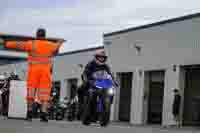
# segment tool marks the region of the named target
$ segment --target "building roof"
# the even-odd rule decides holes
[[[122,30],[114,32],[104,34],[103,36],[106,37],[120,34],[129,32],[143,29],[150,28],[152,27],[161,25],[166,24],[172,23],[176,22],[190,19],[195,18],[196,18],[200,17],[200,13],[194,13],[196,14],[192,14],[184,16],[183,16],[176,18],[174,18],[162,21],[149,24],[136,27]]]
[[[99,47],[95,47],[84,49],[73,51],[62,53],[61,53],[56,56],[61,56],[73,54],[84,52],[87,52],[95,50],[102,49],[105,47],[103,46],[97,46]]]

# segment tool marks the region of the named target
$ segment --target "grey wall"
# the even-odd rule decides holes
[[[199,49],[200,51],[200,40],[199,36],[200,32],[200,18],[195,18],[193,19],[171,23],[150,28],[138,30],[121,34],[105,37],[104,38],[104,42],[111,42],[111,45],[105,45],[106,50],[110,53],[112,65],[115,71],[127,71],[132,69],[138,67],[145,69],[146,68],[148,69],[158,67],[164,67],[170,64],[189,64],[200,63],[200,57],[199,59],[200,54]],[[135,48],[134,48],[134,44],[141,46],[141,52],[138,56]]]
[[[149,28],[137,30],[119,34],[104,37],[104,45],[105,49],[110,57],[109,62],[114,72],[132,72],[134,73],[132,93],[131,123],[136,124],[144,124],[147,116],[145,116],[146,108],[146,103],[148,102],[143,99],[146,88],[145,81],[144,72],[153,70],[165,70],[165,86],[164,91],[163,114],[163,125],[169,125],[174,124],[172,113],[172,109],[173,95],[172,88],[179,88],[183,90],[181,83],[183,82],[183,78],[179,76],[181,76],[181,65],[200,64],[200,40],[199,36],[200,32],[200,18],[194,18],[192,19],[170,23]],[[134,45],[141,47],[141,51],[142,52],[138,53]],[[177,71],[173,71],[173,67],[174,63],[176,65]],[[138,71],[143,72],[143,76],[138,76]]]

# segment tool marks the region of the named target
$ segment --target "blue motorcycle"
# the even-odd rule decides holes
[[[95,81],[93,87],[90,89],[89,89],[87,98],[86,103],[86,107],[84,112],[83,121],[82,121],[84,125],[90,125],[92,121],[93,122],[99,121],[100,125],[103,126],[107,126],[108,122],[109,124],[110,116],[110,110],[114,95],[114,87],[113,80],[111,79],[99,79]],[[93,115],[95,116],[92,116]]]

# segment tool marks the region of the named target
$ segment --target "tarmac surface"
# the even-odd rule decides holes
[[[184,128],[169,127],[165,128],[158,125],[154,126],[135,126],[125,123],[112,123],[107,127],[101,127],[97,124],[93,124],[89,126],[83,126],[80,122],[74,121],[76,122],[58,121],[50,121],[47,123],[42,123],[38,120],[34,120],[33,122],[28,122],[23,120],[19,120],[7,119],[6,120],[0,119],[0,133],[74,133],[124,133],[200,133],[200,128],[196,127],[182,127]]]

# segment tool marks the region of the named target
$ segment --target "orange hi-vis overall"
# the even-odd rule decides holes
[[[59,46],[57,44],[50,42],[46,40],[34,40],[30,41],[8,41],[5,46],[9,48],[19,49],[24,51],[28,52],[28,61],[29,65],[28,68],[27,87],[28,91],[27,92],[27,100],[30,101],[31,101],[35,100],[36,96],[40,101],[48,101],[51,91],[51,58],[55,52],[59,49]]]

